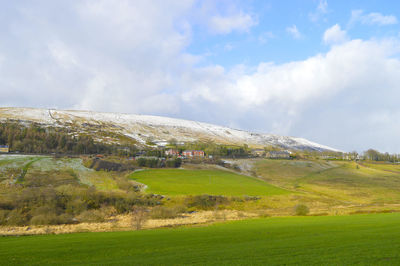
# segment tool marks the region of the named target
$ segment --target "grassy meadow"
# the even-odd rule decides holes
[[[86,265],[90,264],[113,265],[186,265],[190,264],[203,265],[357,265],[398,265],[400,261],[400,213],[344,216],[307,217],[284,217],[256,219],[214,224],[206,227],[183,227],[172,229],[162,229],[138,231],[99,233],[85,233],[58,235],[49,235],[0,238],[0,255],[2,264],[11,265]]]
[[[231,196],[267,196],[285,194],[290,192],[271,185],[262,180],[247,176],[241,175],[227,171],[219,170],[197,170],[175,169],[152,169],[150,170],[137,171],[130,175],[132,179],[148,186],[146,192],[165,195],[194,195],[205,194]]]
[[[306,195],[312,195],[341,204],[373,205],[386,204],[396,204],[400,199],[400,167],[398,164],[366,163],[359,163],[346,161],[302,160],[259,160],[255,165],[255,171],[260,178],[272,184],[295,191],[301,192]]]

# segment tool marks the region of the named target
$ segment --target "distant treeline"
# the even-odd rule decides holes
[[[397,162],[400,162],[400,155],[398,154],[396,154],[382,153],[378,151],[373,149],[370,149],[364,152],[364,157],[369,160],[376,161]]]
[[[45,127],[35,124],[30,124],[29,126],[25,126],[18,123],[7,122],[0,124],[0,144],[5,144],[9,146],[11,152],[16,152],[40,154],[58,153],[63,154],[103,154],[124,155],[131,156],[135,154],[137,150],[134,145],[128,146],[123,146],[95,142],[91,136],[84,135],[76,136],[72,135],[64,128]]]
[[[137,158],[137,165],[141,167],[158,168],[168,167],[169,168],[178,168],[181,166],[182,162],[183,161],[179,158],[173,158],[165,160],[156,157],[152,158],[148,158],[140,157],[141,158]]]

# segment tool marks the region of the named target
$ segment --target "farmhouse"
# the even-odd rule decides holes
[[[204,157],[205,155],[204,151],[200,150],[193,150],[195,151],[191,151],[193,152],[193,156],[196,157]]]
[[[165,155],[168,156],[179,156],[179,151],[175,149],[169,149],[165,151]]]
[[[193,157],[193,154],[191,150],[186,150],[182,152],[182,156],[187,157]]]
[[[9,146],[7,145],[0,145],[0,153],[8,153],[9,151]]]
[[[290,157],[290,152],[286,151],[270,151],[267,153],[267,157],[271,159],[289,159]]]
[[[205,155],[204,151],[200,150],[186,150],[182,152],[182,156],[187,157],[204,157]]]

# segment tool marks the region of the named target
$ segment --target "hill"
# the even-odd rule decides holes
[[[337,151],[336,149],[315,143],[302,138],[281,136],[270,134],[261,134],[215,125],[193,121],[156,116],[113,113],[106,113],[86,111],[70,111],[47,109],[23,108],[0,108],[0,121],[12,121],[25,124],[36,123],[46,127],[63,127],[68,129],[74,135],[85,134],[91,135],[95,140],[110,143],[119,143],[123,137],[144,145],[150,141],[159,145],[165,145],[170,139],[175,138],[178,142],[211,141],[222,144],[239,145],[245,144],[255,147],[274,146],[286,149],[297,150],[324,151]]]

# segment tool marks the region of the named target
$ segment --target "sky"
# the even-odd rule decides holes
[[[400,153],[400,2],[371,0],[361,1],[295,0],[289,1],[159,0],[70,0],[0,1],[0,107],[31,107],[86,110],[157,115],[200,121],[251,131],[301,137],[345,151],[363,151],[373,147],[383,152]]]

